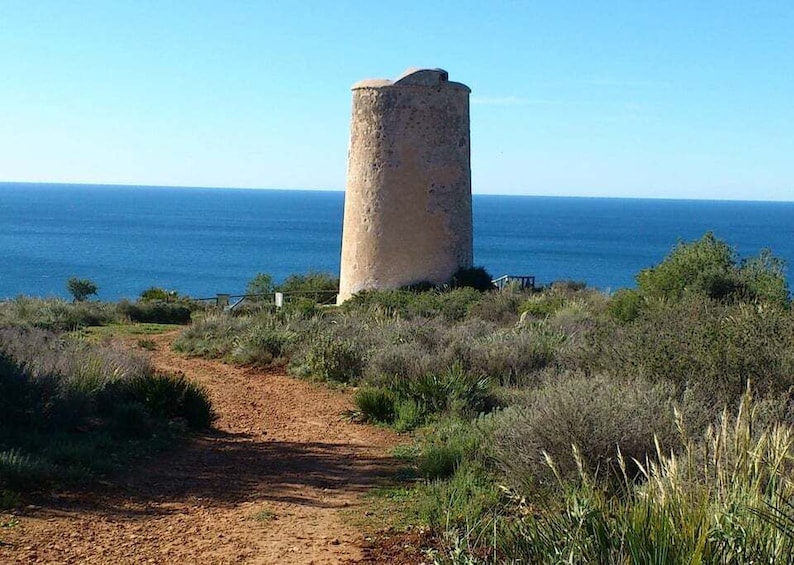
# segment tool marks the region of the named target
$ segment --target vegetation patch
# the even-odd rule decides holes
[[[202,388],[180,376],[176,377],[156,373],[145,358],[112,346],[95,344],[72,336],[63,336],[35,328],[0,328],[0,429],[0,491],[14,493],[85,481],[111,472],[139,454],[171,444],[185,429],[207,429],[215,417],[207,395]]]

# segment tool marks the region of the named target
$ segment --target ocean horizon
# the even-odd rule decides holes
[[[92,279],[99,287],[99,299],[136,298],[142,290],[154,286],[175,290],[196,297],[209,297],[219,293],[242,294],[249,279],[263,271],[280,281],[290,274],[320,271],[338,275],[344,192],[336,190],[299,190],[36,183],[0,183],[0,299],[21,295],[69,297],[64,284],[70,276]],[[633,286],[636,273],[661,261],[677,242],[696,240],[709,231],[735,248],[740,257],[752,256],[765,248],[791,265],[794,260],[794,202],[736,201],[474,194],[473,199],[475,264],[486,268],[495,278],[503,274],[535,276],[539,285],[558,280],[576,280],[606,291]]]

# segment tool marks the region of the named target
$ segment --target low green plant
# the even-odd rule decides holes
[[[284,362],[293,346],[297,343],[299,336],[297,332],[292,330],[288,324],[278,324],[271,318],[267,318],[263,321],[254,324],[245,330],[243,334],[239,336],[232,352],[232,359],[240,363],[265,366],[275,363]]]
[[[141,292],[138,299],[142,302],[148,302],[152,301],[167,302],[188,301],[189,297],[180,295],[178,291],[172,290],[168,290],[158,287],[151,287]]]
[[[493,407],[494,398],[492,394],[490,382],[487,378],[478,377],[466,372],[458,362],[441,373],[426,373],[414,378],[396,378],[391,386],[399,400],[410,403],[406,405],[419,416],[419,421],[425,422],[432,416],[447,413],[472,417]],[[401,414],[398,406],[398,420]]]
[[[263,523],[269,522],[275,520],[277,517],[276,513],[272,511],[267,509],[263,509],[254,513],[252,517],[255,521]]]
[[[621,289],[612,296],[609,302],[608,310],[610,315],[615,319],[622,322],[630,322],[638,317],[643,307],[643,298],[636,290],[628,289]]]
[[[44,461],[15,448],[0,452],[0,488],[11,489],[15,491],[39,489],[49,484],[54,474],[53,466]]]
[[[395,418],[395,408],[396,396],[391,390],[381,387],[364,387],[357,390],[354,396],[354,404],[365,422],[390,424],[394,422]]]
[[[253,278],[249,280],[246,286],[245,294],[250,295],[256,295],[260,300],[273,294],[275,290],[275,286],[271,275],[259,272]]]

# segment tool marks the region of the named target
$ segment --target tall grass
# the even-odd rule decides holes
[[[551,456],[545,454],[547,464],[557,478],[562,495],[529,504],[521,491],[505,490],[509,511],[503,511],[494,530],[498,535],[491,539],[464,539],[475,530],[457,527],[448,531],[451,554],[460,547],[489,548],[498,555],[515,562],[542,563],[631,563],[668,564],[691,563],[794,563],[791,502],[794,498],[794,428],[780,423],[757,430],[757,410],[748,391],[734,416],[726,409],[719,422],[699,438],[690,436],[679,413],[676,419],[683,449],[677,453],[667,452],[657,444],[654,456],[632,464],[642,472],[639,478],[629,471],[632,466],[617,446],[614,454],[622,473],[622,490],[606,489],[576,446],[572,452],[578,471],[576,482],[564,476]]]

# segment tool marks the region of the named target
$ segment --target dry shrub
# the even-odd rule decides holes
[[[495,457],[511,484],[521,487],[554,483],[543,452],[550,454],[563,478],[575,478],[579,472],[570,447],[575,444],[595,475],[612,478],[619,475],[616,457],[618,445],[626,460],[643,460],[655,451],[654,434],[658,437],[662,445],[669,447],[677,445],[672,402],[672,390],[668,387],[655,385],[642,378],[625,381],[602,375],[590,378],[579,375],[568,375],[546,384],[533,393],[525,405],[511,408],[503,412],[495,437]]]
[[[490,377],[503,386],[513,386],[535,384],[540,371],[553,362],[556,352],[565,339],[565,335],[551,329],[546,323],[536,323],[513,329],[501,330],[470,343],[467,361],[472,372]]]

